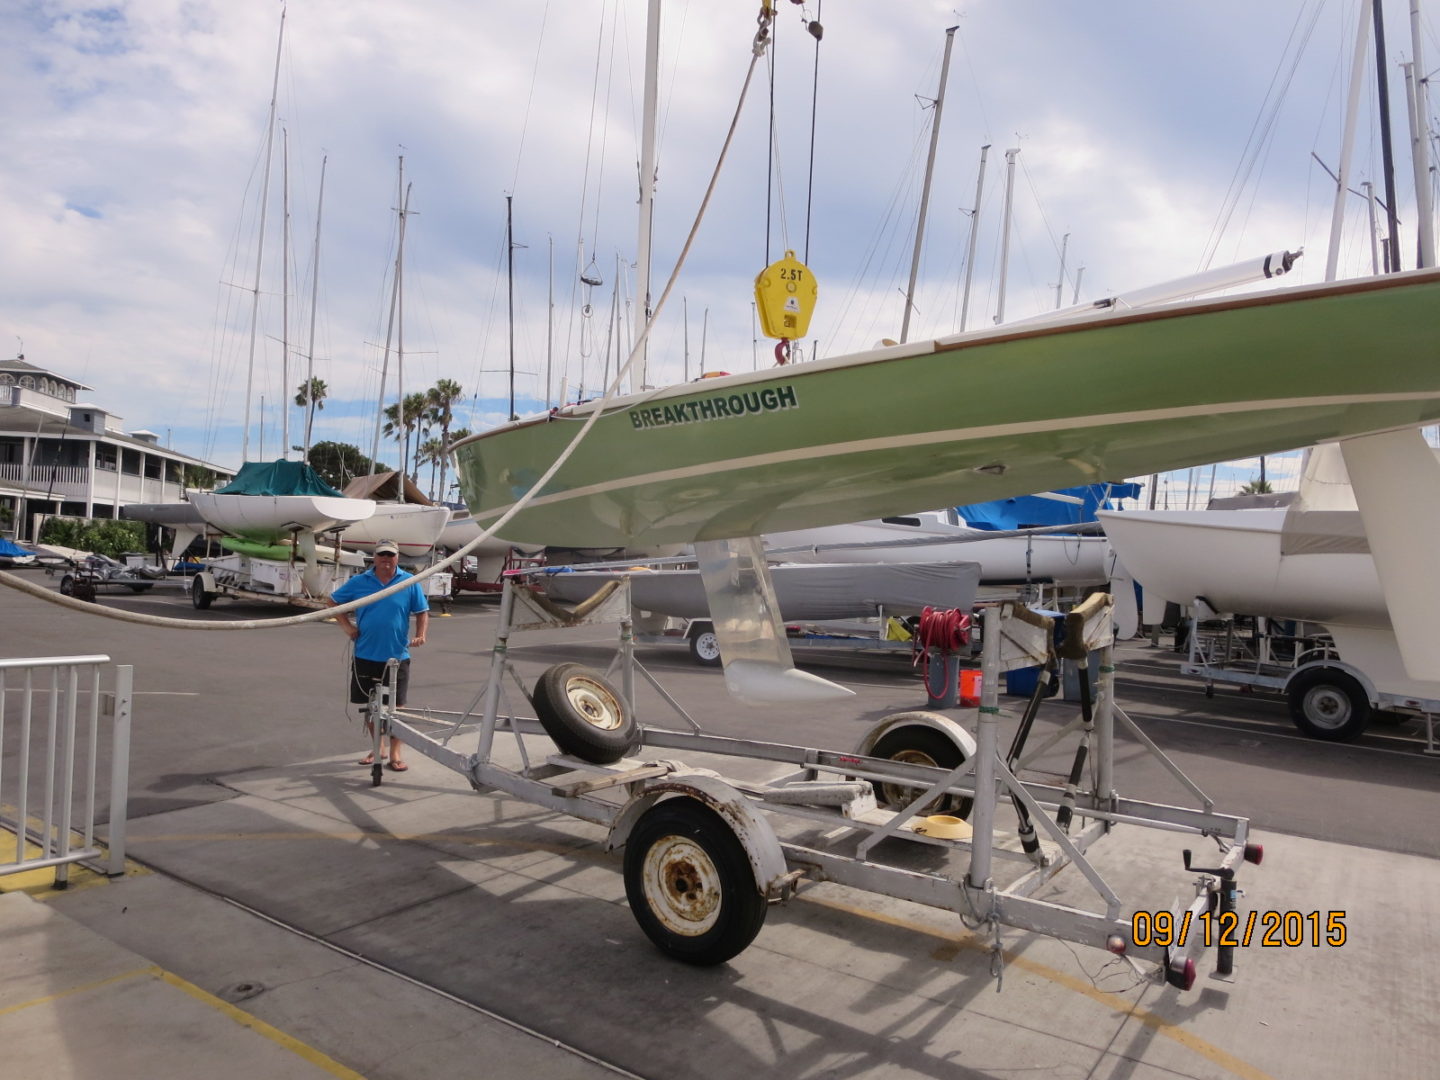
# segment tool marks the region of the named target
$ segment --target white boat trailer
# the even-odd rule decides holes
[[[983,694],[976,737],[939,712],[905,712],[883,719],[854,753],[708,735],[635,658],[629,592],[624,583],[568,613],[507,580],[487,681],[458,720],[435,720],[393,710],[383,687],[372,702],[375,739],[383,732],[468,779],[479,792],[498,791],[605,827],[608,850],[623,849],[627,897],[642,930],[666,953],[693,964],[720,963],[744,949],[760,930],[768,904],[786,901],[810,882],[828,881],[954,912],[992,941],[992,974],[1002,975],[1001,925],[1107,949],[1119,957],[1157,963],[1170,985],[1190,989],[1206,934],[1160,935],[1146,918],[1139,941],[1131,917],[1148,908],[1124,903],[1085,856],[1088,848],[1120,823],[1193,834],[1217,845],[1207,868],[1184,861],[1194,894],[1187,916],[1197,926],[1204,913],[1234,912],[1240,863],[1260,861],[1262,850],[1248,841],[1248,819],[1216,813],[1211,802],[1114,704],[1111,598],[1100,594],[1064,618],[1066,655],[1100,651],[1100,672],[1093,710],[1087,692],[1082,715],[1023,757],[1000,749],[998,691],[1002,671],[1039,664],[1046,668],[1021,724],[1025,735],[1056,664],[1055,620],[1009,602],[983,611]],[[626,725],[634,732],[624,754],[603,765],[566,752],[533,759],[525,739],[554,727],[501,711],[507,674],[530,700],[508,656],[512,632],[619,623],[619,648],[609,670],[619,688],[575,665],[559,665],[542,675],[533,701],[542,717],[555,709],[541,700],[564,696],[598,740],[623,738]],[[1171,806],[1120,797],[1112,782],[1116,720],[1176,776],[1198,807]],[[694,752],[792,767],[791,773],[756,784],[666,758],[667,752]],[[1075,767],[1064,787],[1021,780],[1015,773],[1042,752],[1073,736],[1078,741]],[[1086,878],[1095,896],[1094,911],[1035,898],[1033,894],[1071,863]],[[688,731],[634,725],[637,672],[677,711]],[[964,873],[919,870],[897,864],[908,840],[969,854]],[[513,738],[521,765],[514,769],[495,761],[496,737]],[[478,742],[472,753],[450,748],[452,739],[478,717]],[[1233,958],[1222,937],[1216,972],[1229,975]],[[1172,912],[1177,928],[1187,913]]]

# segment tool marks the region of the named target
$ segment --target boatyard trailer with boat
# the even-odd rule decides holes
[[[1286,696],[1293,722],[1303,733],[1323,740],[1346,741],[1360,737],[1378,712],[1422,719],[1426,726],[1427,754],[1440,755],[1434,728],[1440,702],[1396,687],[1387,680],[1387,673],[1403,670],[1399,650],[1393,645],[1393,632],[1368,632],[1369,658],[1373,660],[1378,652],[1392,654],[1377,669],[1348,662],[1331,633],[1304,634],[1283,632],[1293,622],[1256,617],[1251,619],[1215,613],[1198,597],[1189,624],[1186,662],[1181,665],[1182,673],[1203,679],[1207,697],[1212,696],[1217,683],[1274,691]],[[1340,634],[1353,637],[1365,631],[1345,627]]]
[[[811,883],[831,882],[953,912],[989,940],[993,975],[1001,977],[1001,925],[1107,949],[1124,962],[1153,961],[1170,984],[1188,990],[1196,978],[1196,957],[1217,937],[1198,928],[1235,921],[1240,863],[1260,863],[1262,850],[1250,841],[1248,819],[1225,815],[1146,738],[1114,703],[1112,604],[1102,593],[1064,617],[1060,653],[1101,656],[1096,694],[1085,693],[1080,716],[1033,750],[1025,745],[1043,695],[1038,684],[1007,753],[999,745],[998,681],[1004,671],[1041,664],[1048,680],[1058,665],[1055,619],[1008,602],[984,610],[983,693],[976,736],[944,714],[919,711],[887,715],[849,752],[707,734],[636,659],[629,583],[621,578],[586,603],[566,611],[512,579],[506,583],[487,679],[464,712],[452,718],[397,711],[382,684],[371,704],[376,739],[384,732],[467,779],[478,792],[500,792],[606,828],[608,849],[623,849],[626,894],[641,930],[667,955],[698,966],[721,963],[743,950],[759,932],[770,904],[784,902]],[[1121,825],[1170,830],[1204,840],[1207,854],[1183,852],[1192,900],[1165,916],[1152,904],[1126,904],[1086,857],[1089,849]],[[509,660],[510,637],[521,631],[618,626],[619,646],[606,674],[566,662],[549,668],[529,692]],[[1118,723],[1160,760],[1187,791],[1194,808],[1126,799],[1115,789],[1114,741]],[[1072,863],[1093,889],[1095,911],[1035,898],[1039,890]],[[1021,779],[1017,774],[1065,739],[1074,741],[1074,766],[1063,786]],[[635,711],[637,674],[680,716],[684,731],[638,724]],[[921,843],[943,850],[945,869],[921,869],[899,857]],[[536,720],[505,711],[507,681],[533,703]],[[1220,933],[1217,971],[1229,974],[1234,950]],[[462,730],[477,734],[473,753],[451,747]],[[709,765],[721,758],[748,778],[722,774]],[[704,755],[705,767],[673,759],[671,753]],[[756,779],[757,767],[782,774]],[[1167,887],[1161,909],[1176,895]]]

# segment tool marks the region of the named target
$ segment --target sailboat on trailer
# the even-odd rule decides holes
[[[1227,298],[1163,302],[1127,309],[1107,303],[1053,317],[658,389],[645,387],[643,333],[637,336],[638,392],[564,407],[469,437],[454,446],[460,487],[476,521],[487,526],[510,514],[503,530],[511,539],[577,547],[635,547],[694,542],[733,694],[753,702],[834,696],[841,689],[793,670],[758,539],[760,535],[907,513],[915,507],[980,502],[1413,427],[1440,420],[1440,348],[1433,326],[1440,305],[1440,272],[1427,270]],[[641,268],[648,271],[648,161],[642,152]],[[645,146],[651,140],[654,64],[647,62]],[[648,273],[638,271],[639,316],[650,317]],[[1265,259],[1266,278],[1289,268],[1289,254],[1273,270]],[[651,59],[659,9],[651,4]],[[570,452],[583,427],[584,452]]]

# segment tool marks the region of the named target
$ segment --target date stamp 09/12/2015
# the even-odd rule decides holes
[[[1263,947],[1340,947],[1347,943],[1346,911],[1252,911],[1245,913],[1226,911],[1215,913],[1204,911],[1195,916],[1188,910],[1177,916],[1169,911],[1137,911],[1132,919],[1132,941],[1138,947],[1150,946],[1184,948],[1194,935],[1201,936],[1203,947],[1246,948],[1256,945]]]

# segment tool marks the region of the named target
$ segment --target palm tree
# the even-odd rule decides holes
[[[441,449],[439,455],[441,500],[444,501],[445,486],[448,466],[448,448],[450,441],[450,426],[454,419],[453,404],[463,396],[462,386],[453,380],[441,378],[426,394],[429,401],[431,419],[439,426]]]
[[[1273,493],[1272,487],[1267,480],[1262,477],[1249,482],[1240,488],[1239,494],[1244,495],[1256,495]]]
[[[307,456],[310,448],[314,414],[316,409],[324,410],[323,402],[329,392],[325,380],[314,376],[297,386],[294,402],[297,407],[306,408],[306,418],[304,444]]]
[[[429,428],[427,413],[429,402],[427,394],[419,392],[405,395],[402,419],[398,403],[384,408],[385,423],[382,430],[385,435],[396,437],[402,444],[401,473],[405,472],[405,464],[409,461],[410,435],[419,429],[417,444]],[[418,475],[418,463],[413,472]],[[410,478],[415,481],[415,474]]]
[[[451,447],[471,435],[469,428],[461,427],[450,431],[448,441],[445,446],[445,457],[447,464]],[[443,482],[444,473],[442,472],[441,500],[448,503],[452,500],[447,499],[448,489]],[[449,486],[458,486],[458,477],[456,482]]]
[[[429,490],[432,500],[435,496],[436,469],[440,467],[445,458],[444,442],[440,439],[432,437],[427,439],[417,448],[416,459],[417,468],[420,464],[429,464],[431,468],[431,473]]]

